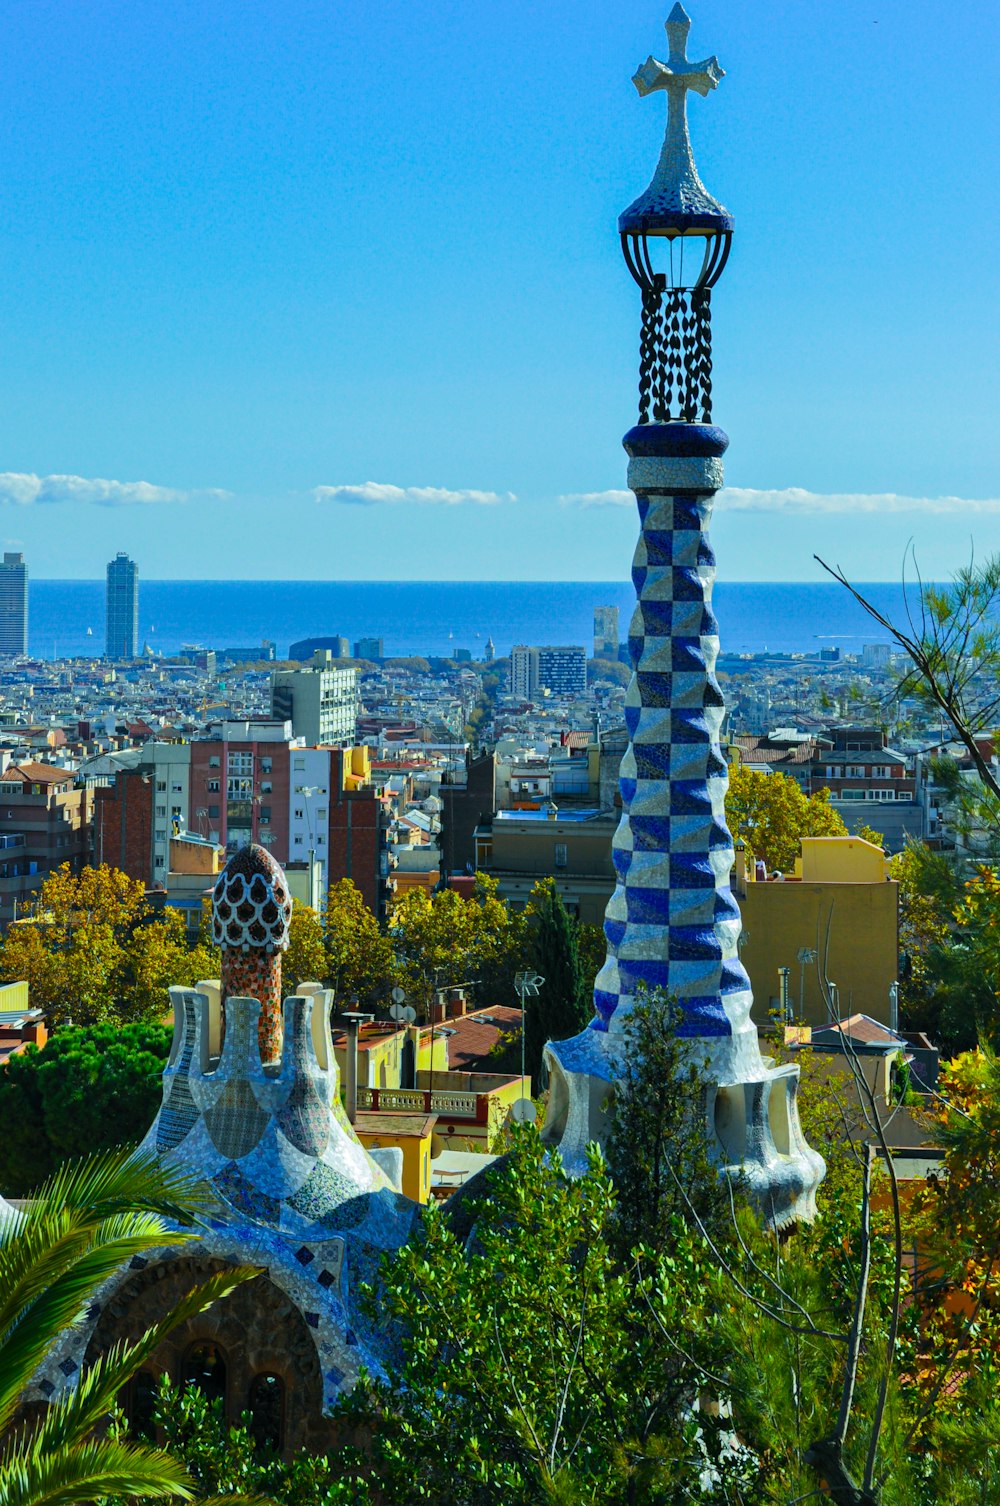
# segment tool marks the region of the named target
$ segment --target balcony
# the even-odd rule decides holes
[[[364,1088],[358,1087],[358,1108],[378,1112],[439,1114],[450,1119],[459,1118],[477,1120],[481,1117],[479,1105],[481,1100],[485,1105],[485,1096],[473,1092],[427,1091],[414,1089]]]

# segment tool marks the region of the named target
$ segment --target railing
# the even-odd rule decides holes
[[[479,1095],[471,1093],[359,1087],[357,1094],[358,1108],[375,1111],[433,1113],[451,1118],[479,1119]]]

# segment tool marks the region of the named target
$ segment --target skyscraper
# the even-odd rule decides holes
[[[594,609],[594,657],[614,660],[618,659],[619,643],[619,610],[617,606],[599,606]]]
[[[21,656],[27,654],[28,632],[28,571],[22,553],[5,552],[0,570],[0,655]]]
[[[116,558],[107,567],[106,610],[106,642],[105,657],[111,661],[130,660],[136,658],[138,638],[138,567],[125,552],[119,552]]]

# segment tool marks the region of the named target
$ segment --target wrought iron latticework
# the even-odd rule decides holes
[[[639,423],[661,423],[673,420],[709,423],[712,415],[710,288],[668,289],[661,280],[643,292],[640,346]]]

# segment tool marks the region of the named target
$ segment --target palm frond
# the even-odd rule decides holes
[[[19,1395],[62,1331],[76,1322],[84,1306],[102,1284],[128,1263],[135,1254],[177,1241],[165,1229],[135,1239],[120,1239],[84,1250],[26,1309],[18,1322],[7,1330],[0,1345],[0,1429],[6,1426]]]
[[[0,1460],[0,1499],[4,1506],[73,1506],[111,1495],[148,1498],[172,1498],[184,1501],[195,1499],[196,1492],[185,1466],[161,1450],[110,1438],[91,1440],[77,1447],[46,1452],[34,1441],[16,1446]]]
[[[120,1342],[83,1370],[73,1391],[51,1406],[39,1425],[30,1434],[32,1445],[46,1451],[63,1449],[82,1439],[105,1419],[112,1408],[119,1390],[176,1326],[208,1308],[245,1282],[261,1275],[260,1268],[236,1267],[212,1274],[177,1303],[161,1322],[150,1328],[134,1343]]]
[[[182,1224],[194,1223],[205,1209],[207,1192],[204,1184],[177,1165],[157,1158],[154,1153],[126,1146],[65,1163],[38,1189],[22,1210],[23,1216],[29,1223],[55,1207],[85,1212],[95,1223],[119,1214],[144,1210]],[[8,1232],[9,1220],[0,1225],[0,1242]]]

